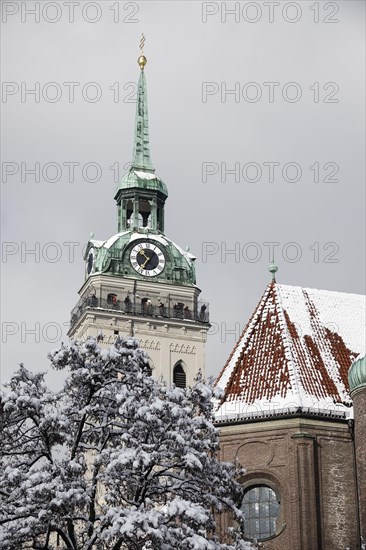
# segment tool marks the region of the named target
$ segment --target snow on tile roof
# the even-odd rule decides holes
[[[345,412],[350,416],[352,403],[349,395],[348,370],[354,359],[365,350],[366,328],[365,309],[365,296],[282,285],[270,283],[228,360],[215,382],[224,392],[216,412],[217,420],[255,412],[268,413],[301,407],[307,409]]]

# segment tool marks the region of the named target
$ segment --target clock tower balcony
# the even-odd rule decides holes
[[[143,301],[139,303],[134,303],[129,300],[118,300],[113,298],[108,299],[91,296],[85,297],[78,302],[71,312],[70,331],[71,332],[85,311],[95,312],[99,311],[108,312],[112,314],[122,314],[128,317],[143,317],[160,319],[181,320],[190,323],[209,325],[209,305],[206,301],[198,300],[196,307],[191,308],[182,302],[173,302],[173,299],[167,304],[152,304],[150,300]]]

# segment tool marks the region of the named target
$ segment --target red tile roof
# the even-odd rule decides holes
[[[257,411],[284,410],[295,407],[344,411],[350,411],[351,404],[347,374],[352,361],[365,350],[365,296],[288,286],[271,283],[267,288],[244,331],[217,379],[216,383],[224,392],[216,414],[217,418]]]

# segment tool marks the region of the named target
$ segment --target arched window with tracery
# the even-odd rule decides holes
[[[280,513],[280,500],[273,488],[265,484],[250,485],[245,491],[241,505],[241,509],[244,514],[244,532],[245,536],[252,540],[260,541],[272,538],[278,534],[277,524]]]

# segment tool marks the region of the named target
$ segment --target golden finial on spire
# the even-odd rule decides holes
[[[139,65],[141,70],[143,70],[147,62],[147,60],[143,52],[144,47],[146,39],[144,34],[142,32],[142,34],[140,42],[140,46],[141,54],[139,58],[138,59],[138,63]]]

